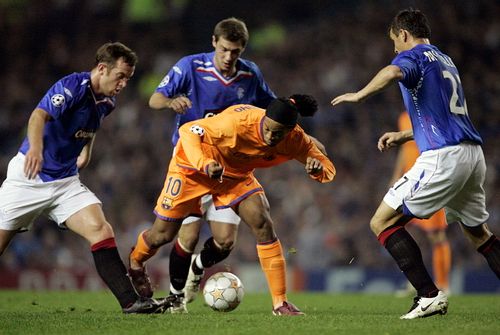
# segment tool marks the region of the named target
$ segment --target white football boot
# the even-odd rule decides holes
[[[439,291],[437,296],[432,298],[418,297],[414,297],[414,303],[410,310],[407,314],[401,316],[400,319],[410,319],[421,318],[431,316],[437,314],[443,315],[447,313],[448,305],[448,299],[446,295],[441,291]]]

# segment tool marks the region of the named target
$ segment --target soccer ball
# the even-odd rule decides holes
[[[214,311],[227,312],[234,310],[240,303],[244,295],[244,289],[241,280],[234,274],[227,272],[218,272],[207,279],[203,291],[204,299],[207,305],[211,307]]]

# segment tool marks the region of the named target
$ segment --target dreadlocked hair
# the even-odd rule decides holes
[[[317,111],[318,109],[318,104],[314,97],[310,95],[300,94],[295,94],[288,97],[291,101],[296,107],[299,114],[303,117],[310,117],[314,115]]]

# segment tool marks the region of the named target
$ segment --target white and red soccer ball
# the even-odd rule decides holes
[[[206,304],[216,311],[227,312],[234,310],[242,301],[244,294],[244,289],[241,280],[235,275],[229,272],[219,272],[214,274],[206,280],[203,290],[203,294]]]

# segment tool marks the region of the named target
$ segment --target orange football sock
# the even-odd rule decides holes
[[[437,287],[442,290],[449,290],[449,274],[451,266],[451,250],[450,245],[448,241],[444,241],[444,242],[436,244],[433,249],[433,270],[436,282]]]
[[[258,244],[257,247],[258,256],[260,261],[261,267],[265,274],[270,292],[272,296],[273,308],[280,306],[283,302],[287,300],[286,293],[286,265],[280,241],[277,240],[270,244]]]
[[[150,248],[144,238],[144,234],[148,231],[146,230],[142,232],[138,235],[138,237],[137,242],[130,255],[130,258],[142,265],[145,262],[150,258],[156,254],[159,249],[157,248]]]

